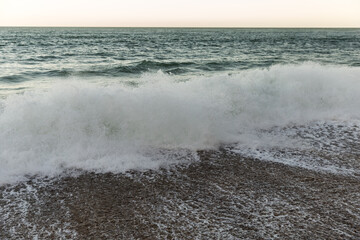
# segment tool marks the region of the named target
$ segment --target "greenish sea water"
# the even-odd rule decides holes
[[[0,28],[0,239],[360,239],[360,233],[360,29],[214,29],[136,28]]]
[[[313,156],[300,158],[288,155],[278,158],[278,148],[292,147],[298,152],[321,146],[311,137],[289,130],[292,125],[300,132],[305,125],[309,128],[318,127],[319,135],[313,136],[325,144],[332,140],[327,125],[339,125],[357,129],[360,118],[360,29],[198,29],[164,28],[0,28],[0,164],[0,183],[11,182],[34,174],[47,175],[57,174],[75,169],[122,172],[130,169],[153,168],[176,162],[180,159],[196,159],[196,150],[216,149],[222,146],[232,146],[233,151],[241,154],[303,167],[328,171],[353,173],[360,170],[359,163],[353,159],[344,166],[338,158],[313,160]],[[358,152],[353,147],[359,137],[356,133],[352,138],[351,152]],[[338,149],[328,148],[333,156]]]

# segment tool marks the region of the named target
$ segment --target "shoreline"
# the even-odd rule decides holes
[[[66,177],[47,183],[37,185],[35,179],[15,186],[0,188],[0,205],[7,215],[0,220],[0,235],[2,239],[30,238],[36,235],[40,238],[57,238],[61,237],[83,239],[115,238],[122,239],[157,239],[172,238],[187,239],[204,238],[235,239],[239,238],[262,239],[304,239],[308,238],[327,239],[353,239],[360,238],[360,179],[356,177],[318,172],[276,163],[246,158],[227,152],[204,151],[199,153],[200,160],[187,165],[176,165],[168,169],[140,171],[132,171],[125,174],[111,174],[84,173],[76,177]],[[6,203],[10,187],[13,195],[23,199],[17,203]]]

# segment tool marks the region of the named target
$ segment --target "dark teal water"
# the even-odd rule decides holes
[[[76,169],[106,172],[122,172],[132,169],[156,168],[167,164],[196,158],[198,150],[217,149],[221,146],[230,146],[239,155],[322,171],[351,174],[360,173],[360,163],[358,159],[360,136],[360,29],[216,29],[116,28],[0,28],[0,185],[38,174],[46,176],[60,174]],[[344,158],[338,156],[338,152],[354,154]]]
[[[161,70],[166,73],[178,75],[195,74],[222,71],[230,72],[254,68],[264,68],[279,64],[297,64],[309,61],[324,64],[331,64],[353,66],[360,66],[360,29],[180,29],[152,28],[148,29],[134,28],[0,28],[0,82],[16,82],[27,81],[42,78],[67,77],[71,76],[86,77],[100,76],[111,77],[135,76],[145,72]]]
[[[192,236],[217,236],[222,239],[256,238],[263,239],[285,236],[299,236],[305,238],[316,235],[354,239],[358,238],[360,159],[360,29],[194,29],[86,28],[0,28],[0,239],[81,238],[80,230],[88,234],[115,234],[139,232],[140,236],[168,236],[181,238]],[[126,173],[121,175],[84,174],[85,178],[61,178],[88,173]],[[156,229],[155,235],[141,235],[148,227]],[[325,202],[321,200],[324,196],[330,198]]]

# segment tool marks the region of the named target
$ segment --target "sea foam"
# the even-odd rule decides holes
[[[265,69],[247,70],[232,74],[220,74],[209,77],[194,77],[186,81],[178,81],[175,77],[159,72],[155,74],[145,74],[137,80],[137,87],[129,86],[121,82],[104,85],[104,82],[90,83],[83,80],[59,81],[44,89],[33,89],[21,94],[10,95],[1,101],[0,126],[0,183],[16,181],[27,175],[50,175],[59,174],[70,169],[121,172],[131,169],[155,168],[184,159],[196,159],[195,151],[201,149],[213,149],[222,144],[244,142],[255,132],[277,126],[303,125],[313,121],[341,120],[345,121],[360,118],[360,68],[325,66],[310,63],[301,65],[280,65]]]

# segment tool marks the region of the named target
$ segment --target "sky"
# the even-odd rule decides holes
[[[360,27],[360,0],[0,0],[0,26],[58,26],[125,27]]]

